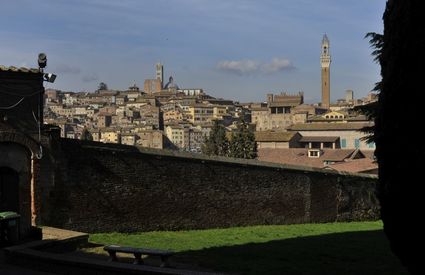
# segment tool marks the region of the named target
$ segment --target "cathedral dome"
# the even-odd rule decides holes
[[[179,89],[178,85],[175,83],[174,82],[172,75],[171,77],[170,75],[168,83],[164,86],[164,89]]]

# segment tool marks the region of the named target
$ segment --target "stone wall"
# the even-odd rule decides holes
[[[378,219],[379,215],[375,193],[376,177],[326,172],[311,168],[293,167],[250,160],[239,160],[179,153],[150,149],[139,149],[135,147],[61,139],[58,146],[51,151],[51,157],[44,160],[41,173],[45,177],[38,187],[41,199],[40,212],[43,224],[87,232],[99,232],[118,231],[122,232],[211,228],[265,224],[284,224]]]

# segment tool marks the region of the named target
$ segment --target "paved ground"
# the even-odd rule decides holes
[[[15,275],[25,274],[32,275],[44,275],[55,274],[53,273],[36,271],[24,268],[17,266],[4,263],[4,257],[2,249],[0,247],[0,275],[9,275],[7,274]],[[47,227],[43,227],[43,240],[56,239],[60,240],[79,236],[86,235],[85,233],[78,232],[59,229],[55,228]]]
[[[29,275],[52,275],[53,273],[40,272],[27,269],[12,265],[9,265],[4,263],[4,257],[3,252],[0,248],[0,274],[3,275]]]
[[[55,271],[71,270],[81,265],[86,266],[88,272],[92,272],[96,274],[100,272],[109,272],[108,274],[120,273],[118,270],[129,272],[138,272],[159,273],[163,274],[167,268],[159,268],[159,259],[148,259],[155,260],[155,264],[137,266],[130,264],[126,264],[124,259],[118,263],[112,263],[108,261],[109,255],[94,255],[80,250],[76,251],[63,251],[55,256],[51,256],[53,261],[49,263],[49,258],[47,250],[38,251],[34,250],[30,253],[40,253],[40,255],[44,255],[41,260],[45,269],[47,267],[50,272],[43,272],[24,267],[17,266],[5,263],[4,251],[0,247],[0,275],[16,275],[20,274],[37,275],[53,275]],[[18,245],[8,250],[11,253],[17,253],[12,255],[23,255],[30,252],[32,247],[54,240],[65,241],[62,243],[66,248],[70,243],[77,244],[87,243],[88,235],[85,233],[66,230],[48,227],[43,227],[43,240],[36,241]],[[187,275],[202,274],[219,274],[217,273],[209,273],[196,269],[192,266],[180,266],[174,265],[174,268],[167,271],[171,274],[183,274]],[[58,266],[55,261],[59,258],[67,262],[66,267],[62,266]],[[31,262],[36,265],[38,264],[37,260],[30,260],[27,264]],[[99,263],[101,263],[102,268],[99,270]],[[133,258],[129,257],[130,263],[132,262]],[[17,257],[15,261],[20,260]]]
[[[24,269],[16,266],[4,265],[0,263],[0,274],[5,275],[53,275],[53,273],[39,272],[27,269]]]

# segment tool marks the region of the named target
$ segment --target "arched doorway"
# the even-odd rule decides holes
[[[8,167],[0,167],[0,212],[11,211],[19,213],[19,174],[14,170]]]

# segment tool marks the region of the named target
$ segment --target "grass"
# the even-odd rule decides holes
[[[173,258],[174,262],[216,271],[246,274],[389,274],[406,274],[405,270],[391,253],[386,239],[382,231],[382,222],[353,222],[347,223],[309,224],[297,225],[240,227],[220,229],[182,231],[146,232],[130,234],[117,233],[97,234],[90,234],[90,242],[101,244],[116,244],[126,246],[151,248],[168,249],[178,252]],[[87,250],[87,252],[101,253],[101,248]]]

